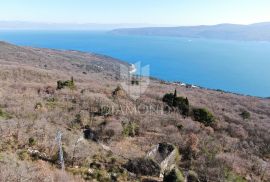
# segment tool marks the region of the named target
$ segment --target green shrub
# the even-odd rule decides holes
[[[54,97],[49,97],[51,98],[47,98],[46,101],[49,102],[56,102],[58,100]]]
[[[0,108],[0,120],[1,118],[4,119],[11,119],[12,117],[9,113],[5,112]]]
[[[179,131],[181,131],[182,130],[184,126],[181,124],[177,124],[176,126]]]
[[[173,169],[169,172],[165,174],[163,181],[164,182],[184,182],[185,180],[185,179],[182,173],[178,168],[175,168]]]
[[[181,113],[182,114],[186,116],[190,115],[189,114],[189,102],[187,98],[180,97],[176,97],[174,100],[173,106],[179,109]]]
[[[37,104],[36,102],[35,109],[37,110],[41,109],[43,107],[42,103],[38,102]]]
[[[204,124],[205,126],[209,126],[213,124],[215,122],[215,118],[211,112],[204,108],[196,108],[194,109],[193,110],[193,116],[195,120],[200,122]]]
[[[36,140],[34,138],[30,137],[28,140],[29,147],[30,146],[34,146],[36,144]]]
[[[45,106],[50,109],[52,109],[56,107],[57,105],[57,99],[53,97],[49,97],[51,98],[47,98],[46,101]]]
[[[29,159],[29,156],[27,150],[22,150],[17,153],[17,154],[20,160],[25,160]]]
[[[226,172],[226,181],[231,182],[247,182],[247,180],[246,180],[242,177],[230,171],[226,171],[225,174]]]
[[[242,112],[240,115],[243,119],[244,120],[248,119],[252,116],[251,115],[248,111],[245,110],[243,111]]]
[[[75,88],[75,84],[72,76],[71,80],[61,81],[62,80],[57,81],[57,89],[59,90],[64,88],[67,87],[71,89],[74,89]]]
[[[99,116],[110,116],[112,113],[111,108],[108,106],[100,106],[98,109],[97,113],[95,113]]]
[[[110,180],[111,182],[110,177],[106,170],[98,169],[93,171],[95,172],[92,174],[92,177],[98,181],[106,182],[110,182]]]
[[[127,137],[130,136],[130,137],[134,137],[139,134],[139,127],[136,123],[132,122],[127,123],[129,124],[124,124],[123,135]]]
[[[162,100],[164,102],[168,105],[168,106],[173,107],[174,103],[173,105],[175,97],[174,94],[170,93],[166,93],[168,94],[165,94]]]
[[[88,175],[88,168],[84,167],[79,167],[81,168],[67,168],[66,170],[74,175],[80,175],[84,177]]]
[[[162,101],[168,105],[168,106],[173,107],[179,109],[179,110],[183,115],[188,116],[189,114],[190,107],[189,104],[189,100],[187,98],[181,97],[177,97],[177,91],[175,90],[174,94],[172,93],[168,93],[164,95]]]

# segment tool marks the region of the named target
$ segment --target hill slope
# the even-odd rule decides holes
[[[145,28],[117,29],[111,32],[115,33],[122,34],[140,35],[163,36],[173,36],[177,37],[196,38],[208,38],[215,39],[232,40],[255,41],[270,41],[270,23],[259,23],[255,24],[248,25],[226,24],[222,24],[210,26],[197,26],[175,27],[159,27]]]
[[[157,164],[169,153],[171,145],[180,155],[170,160],[191,182],[191,176],[202,181],[269,181],[270,149],[270,100],[253,97],[242,96],[199,88],[189,88],[178,85],[157,80],[151,80],[146,90],[139,99],[133,100],[130,96],[128,91],[120,87],[127,80],[120,79],[119,74],[120,65],[130,67],[127,63],[104,56],[73,51],[60,51],[56,50],[22,47],[0,42],[0,131],[1,135],[0,146],[0,181],[130,181],[143,180],[162,181],[157,173],[160,169]],[[61,173],[58,154],[59,149],[55,139],[58,130],[62,132],[62,144],[64,152],[65,171]],[[158,144],[164,148],[154,159],[148,159],[144,157]],[[173,105],[169,105],[170,96],[163,99],[164,94],[173,93],[176,88],[177,96]],[[201,121],[199,112],[206,113],[196,108],[204,108],[209,112]],[[138,85],[143,84],[145,80],[139,80]],[[189,112],[183,112],[188,104]],[[130,85],[131,90],[137,84],[135,79],[135,85]],[[214,119],[209,114],[213,115]]]

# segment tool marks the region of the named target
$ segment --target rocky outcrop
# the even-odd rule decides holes
[[[179,156],[179,152],[177,148],[174,145],[166,143],[160,143],[152,149],[146,156],[146,158],[148,158],[152,159],[158,163],[160,167],[160,177],[164,177],[163,176],[166,170],[168,170],[172,168],[176,162],[176,161]]]
[[[171,170],[174,166],[179,155],[178,150],[174,145],[166,143],[161,143],[156,146],[147,154],[145,158],[138,158],[131,160],[129,160],[127,164],[124,167],[129,171],[138,175],[156,176],[163,177],[165,173],[165,171]]]
[[[83,132],[85,140],[86,139],[92,140],[96,142],[98,141],[98,136],[96,132],[97,131],[95,131],[90,128],[85,128]]]
[[[158,163],[151,159],[147,158],[135,158],[137,159],[129,160],[128,162],[124,167],[130,172],[135,173],[137,175],[154,176],[158,176],[160,173],[160,167]]]

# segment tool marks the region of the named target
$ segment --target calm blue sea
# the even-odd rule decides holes
[[[170,81],[180,81],[214,89],[219,89],[249,95],[265,97],[270,97],[270,42],[256,42],[230,41],[199,39],[164,37],[153,37],[122,35],[115,35],[110,33],[104,32],[72,31],[0,31],[0,40],[7,41],[19,45],[60,49],[68,49],[92,52],[108,55],[131,63],[142,62],[142,65],[150,65],[150,75],[156,77]]]

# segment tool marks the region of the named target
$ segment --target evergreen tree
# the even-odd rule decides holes
[[[174,98],[178,97],[177,96],[177,90],[175,88],[174,94]]]

